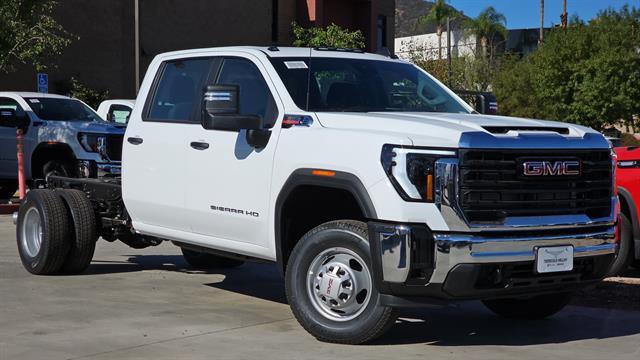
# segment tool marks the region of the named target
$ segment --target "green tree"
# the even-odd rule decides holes
[[[640,112],[640,11],[634,8],[624,7],[618,11],[606,10],[588,23],[573,20],[566,30],[554,29],[545,34],[545,42],[536,52],[521,60],[515,60],[503,67],[494,85],[501,111],[511,115],[552,119],[582,124],[600,130],[621,121],[631,127],[635,125],[634,119]]]
[[[56,0],[0,0],[0,72],[8,73],[14,70],[17,64],[32,64],[38,72],[46,67],[44,60],[50,56],[59,55],[70,42],[70,34],[63,29],[52,16],[54,10],[57,4]]]
[[[497,39],[506,39],[508,32],[506,26],[506,17],[491,6],[489,6],[479,14],[476,18],[467,20],[466,25],[465,23],[466,32],[473,35],[480,40],[482,53],[484,57],[488,57],[493,58],[495,51],[495,46],[494,41]]]
[[[448,5],[445,0],[436,0],[428,13],[423,15],[418,18],[417,24],[430,23],[436,25],[436,33],[438,37],[439,44],[438,49],[438,59],[442,59],[442,35],[446,27],[447,19],[456,17],[459,14],[456,10]]]
[[[333,23],[325,28],[318,27],[304,28],[294,22],[292,24],[292,31],[294,39],[293,45],[299,47],[330,47],[354,49],[363,49],[365,46],[365,40],[364,36],[360,30],[352,31],[343,28]]]
[[[69,96],[82,100],[94,109],[97,109],[100,103],[110,98],[109,91],[105,89],[97,90],[90,88],[76,78],[72,77],[70,80],[70,89],[68,92]]]

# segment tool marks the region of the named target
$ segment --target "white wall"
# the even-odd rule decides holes
[[[395,40],[395,53],[401,58],[409,59],[409,54],[412,50],[423,52],[425,59],[438,60],[438,51],[439,43],[437,33],[431,33],[413,36],[397,38]],[[466,36],[461,30],[451,32],[451,45],[452,57],[467,56],[474,56],[478,44],[474,36]],[[442,59],[447,59],[447,32],[442,33]]]

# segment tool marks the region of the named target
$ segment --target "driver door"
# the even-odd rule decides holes
[[[269,223],[269,204],[274,154],[279,135],[279,126],[274,126],[283,113],[283,107],[266,75],[263,65],[252,59],[240,57],[219,57],[220,64],[218,70],[210,79],[208,85],[238,85],[241,115],[260,115],[263,119],[264,127],[272,130],[268,144],[263,149],[255,149],[246,142],[246,130],[238,131],[207,130],[200,126],[191,127],[190,146],[187,150],[189,185],[186,189],[187,193],[187,204],[193,232],[204,235],[208,244],[218,248],[246,253],[260,253],[259,249],[267,247]]]

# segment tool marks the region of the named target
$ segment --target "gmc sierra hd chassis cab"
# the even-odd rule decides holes
[[[343,343],[363,343],[378,336],[394,323],[396,308],[454,300],[480,300],[496,314],[516,318],[542,318],[556,313],[566,305],[574,291],[604,278],[615,255],[618,202],[614,186],[614,157],[606,138],[590,129],[572,124],[480,115],[429,74],[404,61],[371,54],[337,49],[231,47],[174,52],[156,56],[145,77],[124,138],[122,179],[74,179],[51,175],[47,189],[30,191],[16,216],[18,248],[25,268],[35,274],[82,272],[90,264],[97,238],[120,240],[138,249],[168,240],[181,248],[188,263],[197,267],[232,267],[248,260],[275,262],[284,275],[288,302],[301,325],[319,340]]]

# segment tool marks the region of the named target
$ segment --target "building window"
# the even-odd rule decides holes
[[[387,48],[387,17],[383,15],[378,15],[377,20],[377,50],[380,50],[384,48]]]

